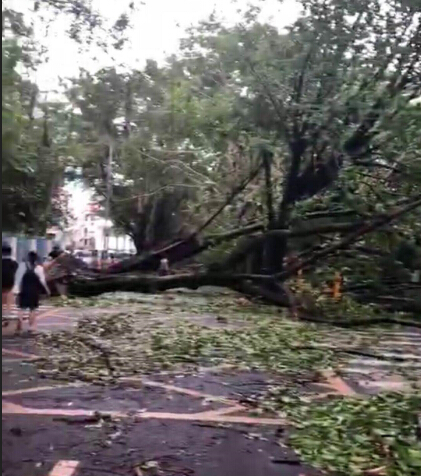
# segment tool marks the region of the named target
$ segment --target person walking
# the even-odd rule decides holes
[[[53,247],[52,251],[49,253],[49,257],[51,261],[57,258],[62,254],[63,254],[63,250],[61,248],[59,244],[54,244]]]
[[[19,332],[23,330],[24,310],[29,310],[29,327],[30,331],[34,331],[36,326],[36,313],[39,306],[40,299],[40,295],[44,293],[50,296],[50,291],[46,283],[44,271],[42,266],[38,264],[38,256],[36,252],[32,251],[28,253],[27,261],[23,263],[19,266],[18,273],[16,280],[16,284],[18,293],[18,302],[20,310],[17,331]]]
[[[45,263],[44,268],[47,273],[50,283],[53,292],[57,291],[57,292],[63,300],[66,298],[67,290],[67,281],[65,276],[59,275],[59,277],[52,278],[52,275],[56,274],[60,274],[63,269],[60,262],[66,254],[61,248],[59,244],[54,244],[52,251],[49,254],[47,263]]]
[[[165,256],[164,255],[160,261],[160,263],[158,271],[159,276],[167,276],[169,273],[169,261],[167,257]]]
[[[5,317],[5,309],[10,317],[13,302],[14,298],[13,289],[15,281],[15,277],[18,267],[18,263],[11,257],[12,251],[11,247],[8,243],[2,244],[2,313]]]

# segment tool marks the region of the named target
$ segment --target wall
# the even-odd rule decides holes
[[[48,238],[40,237],[29,237],[18,235],[11,235],[7,233],[2,233],[2,242],[8,242],[12,248],[12,257],[16,259],[19,262],[23,261],[26,257],[29,251],[36,251],[40,258],[43,259],[47,257],[52,248],[53,244],[53,240]]]

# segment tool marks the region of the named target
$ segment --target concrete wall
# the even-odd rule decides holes
[[[38,254],[41,260],[47,257],[52,248],[52,244],[53,240],[41,237],[28,237],[16,235],[11,235],[6,233],[2,233],[2,243],[6,242],[9,243],[12,249],[12,256],[19,262],[23,261],[26,257],[29,251],[36,251]]]

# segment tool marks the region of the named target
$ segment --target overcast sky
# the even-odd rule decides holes
[[[40,11],[48,20],[53,18],[42,7],[36,16],[32,11],[35,0],[6,0],[3,5],[24,13],[27,23],[33,22],[35,40],[45,46],[46,54],[35,75],[31,73],[31,79],[38,84],[40,90],[44,92],[55,90],[59,87],[59,77],[65,78],[78,76],[80,66],[93,72],[103,67],[124,65],[129,68],[142,68],[146,60],[150,58],[162,63],[168,55],[177,52],[180,39],[184,37],[186,29],[202,20],[207,19],[211,13],[215,12],[220,20],[227,26],[233,25],[242,19],[241,12],[248,8],[250,1],[244,0],[134,0],[136,7],[130,18],[131,27],[128,32],[129,41],[121,51],[110,50],[110,55],[95,46],[82,48],[67,36],[66,30],[69,26],[69,19],[60,14],[47,28],[45,22],[39,20]],[[295,0],[253,0],[253,4],[259,5],[262,9],[260,20],[269,22],[281,29],[295,21],[299,13],[299,7]],[[98,10],[109,26],[113,25],[121,14],[129,11],[130,0],[92,0],[93,8]],[[92,192],[83,189],[79,183],[73,183],[66,186],[72,197],[71,204],[76,214],[82,213],[90,199]],[[49,93],[49,100],[56,95]]]
[[[185,35],[185,29],[208,17],[212,12],[216,12],[225,25],[233,25],[241,19],[241,12],[246,9],[250,2],[246,0],[135,0],[135,10],[130,16],[131,27],[128,32],[129,41],[121,52],[111,49],[108,55],[95,46],[88,48],[84,45],[84,52],[66,33],[69,23],[65,15],[60,15],[46,30],[45,23],[38,20],[39,16],[31,13],[35,0],[6,0],[4,4],[24,13],[26,18],[34,22],[35,39],[46,47],[47,52],[44,59],[49,59],[38,67],[35,79],[41,90],[45,91],[58,88],[58,76],[65,78],[78,75],[79,67],[94,71],[102,67],[125,65],[130,68],[142,68],[146,59],[151,58],[161,62],[169,55],[177,51],[180,39]],[[259,5],[262,9],[261,20],[270,22],[281,28],[292,23],[298,17],[299,7],[294,0],[253,0],[253,4]],[[109,26],[115,23],[121,13],[130,11],[129,6],[132,0],[92,0],[93,7],[98,10]],[[52,18],[42,7],[39,11],[47,18]]]

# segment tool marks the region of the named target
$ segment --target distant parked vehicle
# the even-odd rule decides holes
[[[91,266],[93,262],[93,256],[92,251],[86,250],[75,250],[74,254],[76,258],[80,259],[85,262],[88,266]]]
[[[91,268],[100,269],[106,269],[111,266],[120,262],[133,256],[135,254],[126,252],[110,250],[108,253],[103,251],[98,252],[97,250],[75,250],[73,254],[75,257],[81,260],[88,266]]]

